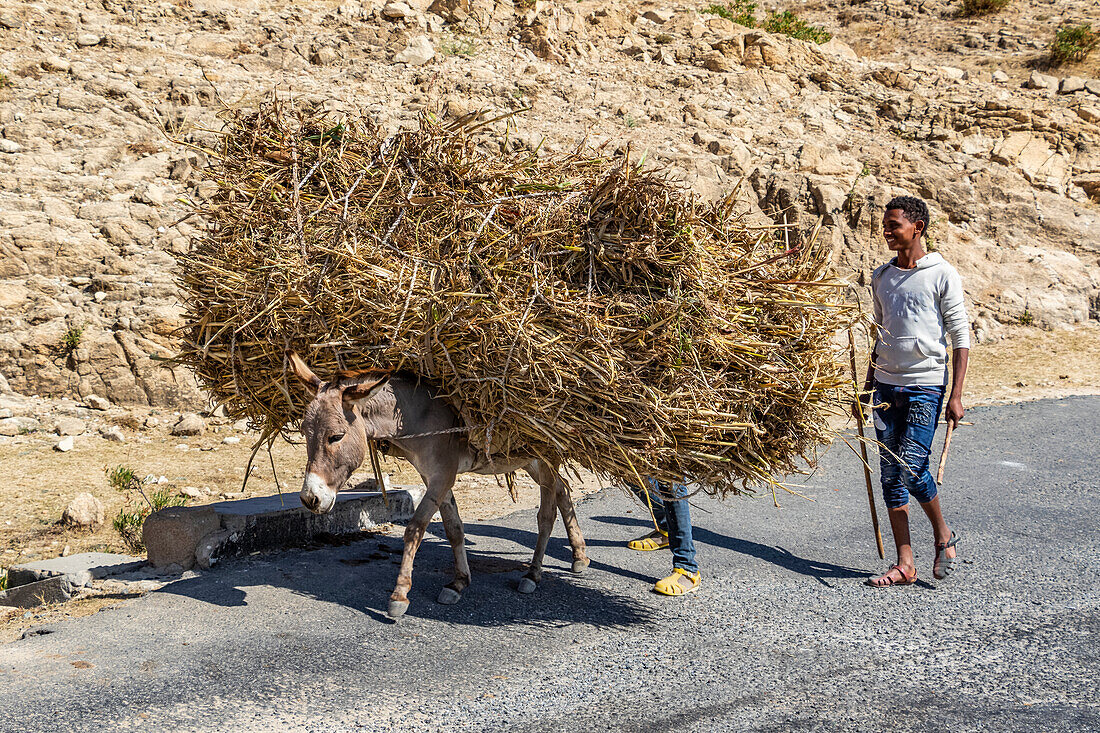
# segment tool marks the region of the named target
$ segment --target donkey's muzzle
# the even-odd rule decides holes
[[[318,475],[311,473],[306,476],[300,495],[300,499],[303,505],[312,512],[318,514],[324,514],[332,510],[336,501],[336,492],[332,491]]]

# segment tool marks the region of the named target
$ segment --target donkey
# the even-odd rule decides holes
[[[304,506],[316,514],[328,513],[336,503],[336,493],[365,459],[369,439],[387,440],[394,454],[409,461],[421,476],[427,489],[404,533],[404,549],[399,575],[388,605],[390,617],[402,616],[408,609],[414,558],[431,518],[438,509],[454,554],[454,579],[440,591],[437,603],[456,604],[471,581],[462,525],[452,491],[458,473],[502,474],[524,469],[540,486],[540,504],[537,515],[538,536],[531,565],[517,587],[521,593],[533,593],[541,579],[543,558],[559,510],[573,551],[572,572],[581,573],[590,565],[570,494],[557,465],[529,458],[492,461],[469,444],[461,417],[414,376],[378,370],[339,374],[327,382],[321,380],[293,350],[286,351],[292,372],[315,394],[301,421],[307,447],[307,467],[300,498]]]

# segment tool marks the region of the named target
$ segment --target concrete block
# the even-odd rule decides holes
[[[202,507],[171,507],[151,514],[145,521],[142,532],[142,537],[147,550],[149,561],[155,568],[163,568],[172,565],[177,565],[184,570],[191,568],[195,563],[195,551],[203,537],[220,529],[219,517],[211,506]]]
[[[295,493],[222,502],[203,507],[176,507],[151,515],[146,521],[143,533],[151,564],[158,569],[176,565],[183,569],[197,565],[204,568],[211,566],[220,558],[260,551],[307,545],[317,534],[340,535],[372,530],[386,523],[403,523],[410,519],[423,492],[422,487],[397,487],[387,492],[388,508],[380,491],[340,491],[334,509],[325,515],[316,515],[303,508]]]
[[[58,576],[14,587],[0,593],[0,605],[11,606],[23,608],[31,608],[50,603],[56,603],[68,601],[71,597],[74,590],[73,584],[64,576]]]
[[[12,588],[54,577],[64,577],[74,586],[86,586],[94,579],[99,579],[131,571],[143,566],[146,562],[143,558],[110,553],[89,552],[13,566],[8,570],[8,585]]]

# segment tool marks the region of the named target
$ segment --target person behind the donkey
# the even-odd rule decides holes
[[[657,529],[627,543],[630,549],[647,551],[671,548],[673,559],[673,573],[655,583],[654,590],[662,595],[677,596],[692,592],[698,589],[701,579],[692,534],[692,525],[687,497],[689,493],[687,486],[682,484],[667,485],[648,478],[646,488],[631,486],[632,490],[645,502],[652,513]]]
[[[969,352],[969,327],[961,280],[956,270],[939,254],[924,249],[923,238],[929,223],[929,210],[921,199],[902,195],[887,203],[883,219],[883,233],[887,246],[897,257],[876,269],[872,277],[872,294],[877,334],[863,396],[873,398],[873,415],[879,447],[882,490],[897,551],[897,562],[884,574],[867,582],[876,587],[913,584],[917,576],[909,529],[909,497],[915,498],[932,524],[935,546],[933,577],[943,580],[955,569],[957,534],[949,528],[940,506],[938,488],[929,466],[931,447],[948,382],[948,340],[953,350],[952,384],[944,419],[954,428],[964,415],[962,396]]]

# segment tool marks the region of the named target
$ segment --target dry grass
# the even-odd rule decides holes
[[[619,480],[697,478],[724,495],[799,469],[830,436],[825,415],[847,380],[832,337],[852,316],[841,302],[844,287],[830,278],[825,248],[784,241],[791,233],[749,229],[731,215],[732,199],[709,206],[697,202],[659,172],[603,159],[597,153],[541,158],[530,152],[499,153],[499,141],[483,137],[473,116],[444,127],[424,117],[419,130],[386,138],[367,120],[351,118],[337,123],[310,109],[294,111],[271,101],[252,113],[230,114],[222,151],[211,151],[209,177],[220,191],[200,212],[215,226],[181,266],[189,329],[181,358],[233,417],[247,417],[269,436],[293,426],[308,400],[286,370],[284,349],[295,348],[320,372],[374,368],[408,370],[428,380],[466,418],[473,444],[496,455],[531,455],[576,463]]]
[[[1004,340],[976,345],[972,348],[966,386],[967,404],[991,404],[1074,395],[1100,395],[1100,324],[1091,322],[1071,328],[1046,331],[1036,327],[1017,326],[1007,328]]]

